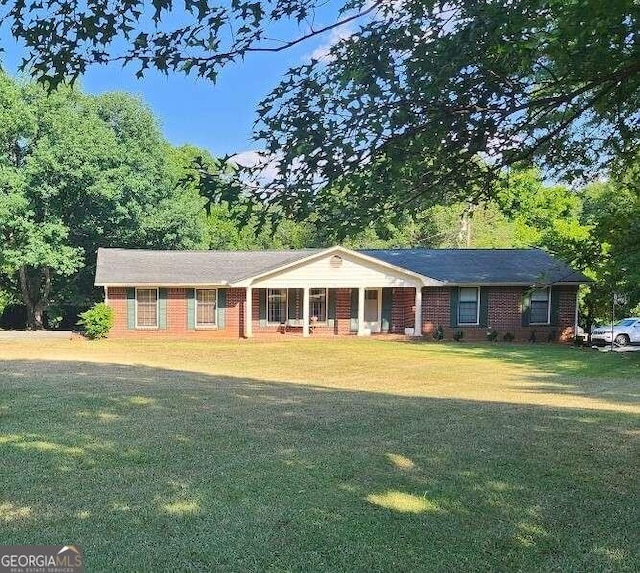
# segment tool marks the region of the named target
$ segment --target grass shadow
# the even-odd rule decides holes
[[[613,404],[640,404],[640,353],[614,353],[604,354],[589,348],[572,347],[555,344],[533,344],[487,343],[474,344],[460,343],[438,343],[437,347],[445,347],[452,353],[452,357],[469,358],[483,358],[497,361],[517,368],[530,377],[532,383],[526,388],[519,388],[523,392],[553,394],[594,398]],[[421,345],[432,348],[436,343],[409,341],[409,344]]]
[[[36,360],[0,361],[0,516],[5,544],[75,542],[83,547],[89,570],[281,571],[335,570],[637,570],[640,566],[636,529],[638,518],[637,416],[623,413],[460,400],[406,397],[134,366]]]

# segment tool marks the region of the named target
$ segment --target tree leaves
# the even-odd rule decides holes
[[[203,201],[196,191],[177,188],[177,175],[170,167],[171,149],[160,133],[155,117],[136,99],[123,94],[108,94],[90,97],[68,88],[61,88],[48,95],[39,85],[13,83],[7,76],[0,74],[0,120],[0,269],[17,291],[18,275],[25,274],[32,297],[43,296],[46,290],[55,298],[86,300],[92,293],[96,249],[101,246],[164,248],[196,248],[204,245]]]

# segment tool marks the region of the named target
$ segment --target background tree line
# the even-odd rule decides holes
[[[324,190],[322,200],[303,217],[287,218],[278,206],[268,206],[254,199],[251,213],[238,205],[238,198],[251,196],[240,169],[193,146],[174,147],[163,138],[156,119],[140,100],[118,92],[94,97],[64,86],[50,94],[37,84],[15,80],[2,73],[0,77],[0,255],[1,305],[21,301],[26,307],[29,328],[42,328],[48,307],[49,323],[54,325],[62,305],[85,306],[102,296],[93,286],[97,247],[177,249],[277,249],[324,247],[338,243],[354,248],[465,247],[542,247],[580,269],[596,282],[585,290],[584,306],[587,321],[606,319],[613,290],[626,294],[629,302],[620,312],[629,312],[640,302],[640,252],[628,244],[640,231],[640,165],[633,165],[618,177],[576,189],[545,184],[538,169],[514,168],[497,180],[490,200],[478,201],[441,198],[440,202],[419,199],[376,219],[375,223],[353,225],[351,214],[359,207],[354,203],[348,182]],[[434,189],[424,196],[438,195]]]
[[[604,318],[612,290],[627,294],[627,308],[638,304],[639,199],[640,5],[632,0],[604,3],[599,0],[447,0],[357,0],[340,2],[326,25],[314,26],[316,16],[328,17],[324,0],[238,0],[223,2],[117,0],[107,3],[25,3],[18,0],[1,0],[0,24],[26,48],[22,69],[51,90],[62,86],[49,103],[34,86],[15,86],[4,77],[2,91],[3,185],[3,273],[8,293],[20,293],[30,309],[30,324],[37,327],[47,301],[89,295],[91,251],[97,245],[186,247],[316,246],[343,240],[352,245],[542,245],[596,279],[585,300],[589,318]],[[352,27],[331,48],[326,58],[312,59],[290,70],[258,106],[255,137],[277,175],[264,184],[246,187],[225,163],[192,149],[177,151],[163,141],[152,117],[139,102],[118,94],[93,98],[66,89],[90,66],[119,62],[133,67],[140,78],[150,68],[166,73],[194,74],[215,82],[222,69],[256,53],[280,52],[340,26]],[[564,182],[572,188],[546,186],[534,166],[549,180]],[[63,168],[64,149],[78,159]],[[253,210],[239,212],[238,201]],[[86,139],[87,132],[105,135]]]

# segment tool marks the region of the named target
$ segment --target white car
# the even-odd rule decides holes
[[[619,321],[612,326],[600,326],[592,330],[591,337],[592,344],[601,345],[611,344],[613,337],[613,342],[619,346],[626,346],[630,344],[640,344],[640,317],[630,317]]]

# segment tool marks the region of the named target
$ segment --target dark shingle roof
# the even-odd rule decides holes
[[[243,251],[161,251],[100,248],[98,252],[95,285],[202,285],[231,284],[278,268],[305,258],[321,250]],[[547,284],[559,282],[589,282],[582,274],[574,271],[545,252],[537,249],[391,249],[387,250],[361,250],[360,253],[432,279],[451,284]]]
[[[391,249],[389,250],[361,250],[362,253],[394,265],[446,283],[461,284],[547,284],[559,282],[589,282],[587,278],[540,249]]]
[[[312,250],[249,251],[163,251],[100,248],[98,252],[95,284],[99,286],[106,284],[134,285],[138,284],[161,285],[183,284],[188,285],[232,283],[270,270],[306,257],[318,251]]]

